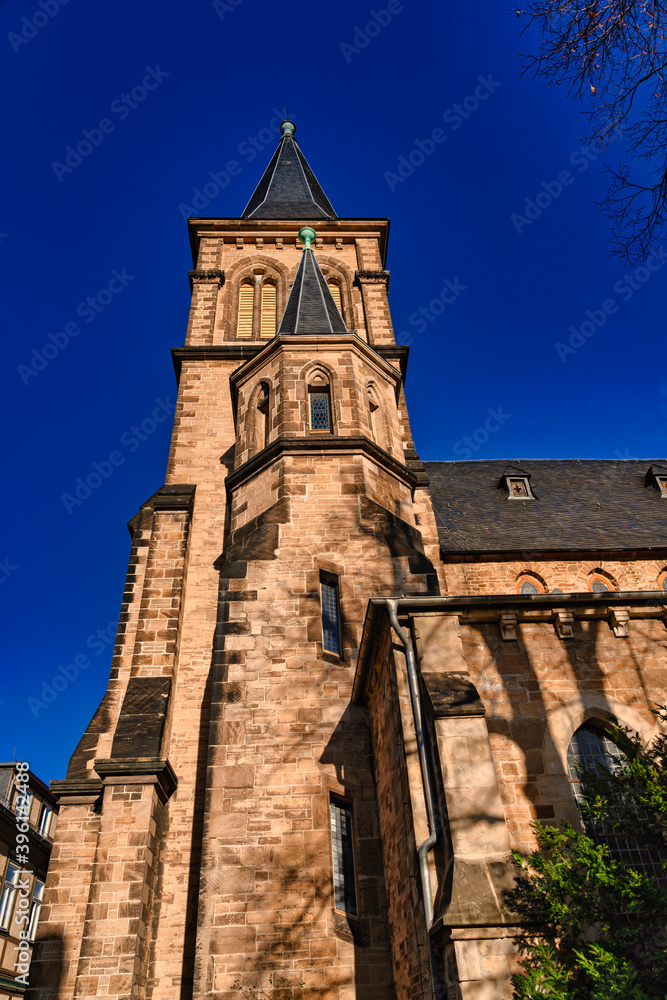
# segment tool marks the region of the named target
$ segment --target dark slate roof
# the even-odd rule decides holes
[[[254,219],[294,219],[306,221],[337,218],[336,214],[292,135],[284,134],[274,155],[243,213],[241,218]]]
[[[667,470],[667,460],[529,460],[513,462],[511,466],[505,461],[424,462],[429,477],[441,548],[446,553],[477,553],[622,550],[667,548],[667,498],[662,498],[650,468]],[[530,475],[530,486],[536,499],[511,501],[501,479],[505,471],[517,475],[517,468]]]
[[[312,250],[308,247],[303,253],[278,332],[280,334],[308,334],[347,333],[348,331]]]

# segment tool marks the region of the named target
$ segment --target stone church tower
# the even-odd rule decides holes
[[[191,1000],[239,998],[253,988],[279,1000],[498,999],[509,996],[516,926],[502,899],[511,880],[510,847],[530,845],[530,819],[577,815],[564,760],[574,730],[597,712],[602,725],[612,710],[647,734],[667,679],[663,581],[667,551],[667,467],[632,463],[421,463],[414,451],[403,392],[408,349],[395,344],[388,304],[387,220],[338,218],[285,122],[279,146],[241,218],[190,219],[192,304],[185,345],[172,351],[179,388],[166,480],[130,522],[132,549],[108,691],[72,757],[66,778],[51,785],[61,807],[28,995],[61,1000]],[[623,493],[597,513],[603,491]]]

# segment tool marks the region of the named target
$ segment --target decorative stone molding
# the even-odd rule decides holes
[[[556,632],[560,639],[567,639],[574,638],[574,616],[572,612],[566,611],[557,611],[554,617],[554,621]]]
[[[506,641],[516,640],[517,636],[516,634],[517,618],[516,614],[512,613],[500,613],[498,621],[499,627],[502,639]]]
[[[276,250],[281,251],[283,250],[284,246],[283,237],[276,237],[275,246]]]
[[[390,278],[390,272],[386,270],[357,270],[355,273],[355,283],[360,285],[363,284],[385,284],[388,290]]]
[[[629,635],[628,627],[629,619],[629,611],[622,609],[613,609],[610,618],[610,624],[616,637],[628,637]]]
[[[225,278],[225,271],[217,269],[197,269],[188,271],[191,292],[195,282],[200,283],[215,283],[220,287],[224,284]]]
[[[103,782],[97,778],[69,778],[71,779],[55,780],[50,782],[50,791],[59,803],[64,800],[68,803],[75,801],[84,804],[90,804],[96,801],[103,789]]]
[[[225,484],[229,494],[283,455],[305,453],[311,454],[336,453],[342,454],[363,453],[387,472],[411,488],[415,486],[414,476],[406,467],[387,452],[365,437],[353,436],[332,436],[327,438],[310,436],[301,438],[279,437],[260,452],[249,459],[227,476]]]
[[[155,783],[160,790],[163,801],[167,799],[177,787],[177,778],[168,760],[157,758],[129,758],[124,760],[104,759],[97,759],[94,764],[95,770],[105,784],[114,783],[142,784]]]

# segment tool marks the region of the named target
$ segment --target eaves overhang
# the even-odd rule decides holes
[[[578,592],[554,594],[509,594],[485,595],[413,596],[406,598],[373,598],[368,602],[351,696],[352,703],[364,703],[378,644],[385,639],[390,624],[386,604],[387,599],[397,600],[399,616],[439,613],[459,615],[462,621],[472,623],[488,623],[497,621],[501,611],[509,611],[516,615],[517,623],[552,621],[559,611],[576,613],[576,617],[582,619],[605,619],[608,615],[607,609],[622,608],[635,610],[635,617],[660,617],[667,623],[667,591],[651,591]]]

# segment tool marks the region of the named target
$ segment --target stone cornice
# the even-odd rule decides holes
[[[217,269],[211,269],[201,270],[195,269],[188,272],[191,293],[195,282],[200,283],[215,283],[219,287],[223,286],[225,279],[225,271]]]
[[[105,783],[114,783],[114,779],[134,778],[136,783],[149,783],[151,779],[159,786],[165,798],[169,797],[177,787],[177,778],[168,760],[155,758],[132,758],[118,759],[97,759],[94,764],[95,770]]]
[[[357,270],[355,273],[355,283],[359,285],[366,284],[384,284],[388,290],[390,279],[390,272],[386,270]]]
[[[266,345],[266,341],[259,342],[242,342],[230,341],[219,345],[188,345],[171,349],[172,359],[177,380],[179,380],[183,361],[190,360],[223,360],[244,362],[256,356]]]
[[[177,380],[179,379],[183,360],[225,360],[245,362],[257,356],[267,345],[266,341],[248,342],[228,341],[218,345],[189,345],[171,349],[172,359]],[[394,369],[393,359],[398,362],[403,380],[405,379],[409,354],[409,347],[401,345],[366,345]]]
[[[53,780],[50,783],[50,789],[52,794],[58,801],[64,797],[71,798],[89,798],[87,797],[97,798],[102,791],[103,785],[102,781],[97,778],[69,778],[71,779]]]
[[[235,371],[229,378],[234,390],[240,381],[252,376],[253,372],[274,352],[285,347],[310,351],[313,348],[321,349],[354,348],[372,364],[376,365],[385,375],[391,378],[398,393],[401,381],[401,373],[373,347],[352,332],[345,334],[287,334],[279,335],[268,341],[261,351]]]
[[[497,623],[502,639],[510,641],[516,639],[515,626],[524,623],[549,623],[553,625],[559,638],[566,641],[573,638],[573,621],[607,621],[615,636],[626,637],[628,625],[635,619],[661,619],[667,628],[667,591],[614,591],[601,593],[585,592],[525,595],[515,594],[481,595],[457,595],[437,597],[417,596],[399,601],[399,617],[435,614],[456,615],[462,623],[472,624]],[[385,600],[373,597],[368,603],[353,686],[352,701],[359,703],[365,699],[368,683],[378,647],[390,626]],[[385,619],[384,626],[380,623],[383,615]]]
[[[137,513],[127,524],[130,534],[139,526],[142,514],[149,514],[156,512],[185,511],[192,514],[196,484],[165,484],[143,503]]]
[[[202,218],[192,217],[187,220],[189,230],[193,261],[195,265],[199,257],[199,245],[202,237],[221,238],[233,244],[239,236],[252,245],[258,237],[264,240],[263,252],[267,250],[267,244],[277,237],[297,244],[298,232],[305,224],[314,221],[318,238],[323,240],[321,248],[325,250],[328,244],[335,246],[336,238],[352,244],[357,239],[377,238],[383,267],[385,266],[390,222],[388,218],[339,218],[331,220],[320,219],[316,220],[301,219],[297,220],[255,220],[235,218]]]
[[[279,438],[231,473],[226,480],[226,489],[231,492],[258,474],[282,456],[290,454],[307,454],[318,455],[355,453],[364,455],[412,489],[415,484],[414,477],[407,468],[368,438],[361,436],[354,437],[314,435],[305,437],[291,438]]]

